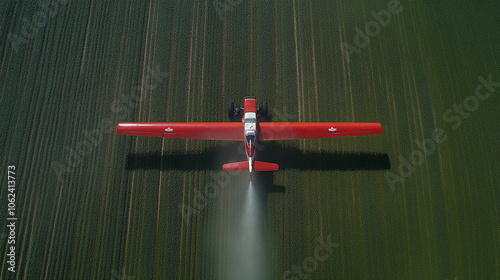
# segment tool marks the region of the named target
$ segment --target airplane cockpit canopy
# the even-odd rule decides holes
[[[247,135],[246,137],[246,141],[248,146],[251,146],[255,144],[255,135]]]

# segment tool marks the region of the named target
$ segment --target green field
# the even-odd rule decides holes
[[[500,131],[498,123],[500,108],[500,1],[454,3],[450,1],[328,1],[228,1],[54,1],[47,9],[34,1],[0,1],[0,156],[2,180],[0,191],[0,279],[306,279],[499,279],[500,273]],[[260,159],[280,164],[279,172],[255,174],[250,188],[247,173],[221,173],[223,162],[245,160],[238,142],[168,139],[114,135],[117,122],[227,122],[227,102],[242,103],[245,96],[255,96],[259,102],[267,100],[274,121],[329,122],[379,122],[385,128],[382,135],[268,143],[260,148]],[[8,183],[8,165],[15,168],[15,272],[9,272]],[[319,239],[330,244],[323,248]]]

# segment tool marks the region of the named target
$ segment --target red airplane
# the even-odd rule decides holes
[[[254,161],[256,141],[288,140],[293,139],[326,138],[334,137],[379,134],[383,133],[381,123],[284,123],[260,122],[258,118],[267,119],[267,103],[263,102],[262,106],[258,107],[255,97],[245,97],[244,107],[235,109],[233,101],[229,103],[228,114],[232,122],[190,123],[121,123],[117,125],[117,134],[174,138],[218,140],[245,141],[247,161],[223,164],[223,171],[249,171],[251,181],[253,171],[278,171],[278,164]]]

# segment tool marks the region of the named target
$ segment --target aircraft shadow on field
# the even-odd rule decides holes
[[[275,163],[279,165],[280,170],[298,170],[305,171],[309,170],[318,171],[329,171],[334,170],[345,171],[368,170],[386,170],[390,169],[390,162],[387,154],[367,153],[357,153],[349,152],[343,153],[321,152],[305,152],[295,148],[285,147],[280,147],[274,142],[262,143],[256,154],[255,161],[261,161]],[[206,151],[189,153],[179,152],[167,153],[162,155],[160,152],[153,152],[138,154],[130,153],[127,158],[126,169],[131,170],[152,169],[164,171],[169,170],[179,170],[183,171],[202,170],[211,170],[218,171],[222,170],[222,165],[226,163],[246,160],[246,156],[244,152],[243,142],[236,144],[232,144],[222,147],[207,149]]]

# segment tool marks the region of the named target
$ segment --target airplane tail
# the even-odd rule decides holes
[[[249,165],[248,161],[241,161],[243,162],[239,162],[224,164],[223,167],[223,171],[249,171]]]
[[[224,164],[223,166],[223,170],[226,171],[249,171],[249,162],[247,161],[241,161],[243,162],[239,162]],[[278,164],[254,161],[253,171],[277,171],[280,169],[279,168]]]
[[[252,168],[251,163],[251,158],[249,161],[245,161],[225,164],[223,166],[223,170],[226,171],[249,171],[250,181],[252,180],[252,171],[277,171],[279,168],[278,164],[255,161]]]
[[[254,164],[254,170],[257,171],[278,171],[279,169],[279,168],[278,164],[263,162],[255,161]]]

